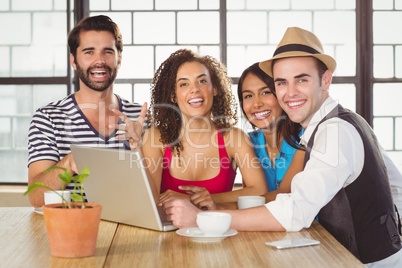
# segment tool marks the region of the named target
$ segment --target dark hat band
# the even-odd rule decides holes
[[[279,47],[274,53],[274,57],[275,56],[282,53],[292,51],[299,51],[306,52],[312,54],[321,54],[320,52],[311,47],[305,45],[299,44],[290,44]]]

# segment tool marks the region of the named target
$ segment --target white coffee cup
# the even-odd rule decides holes
[[[62,197],[59,195],[62,195],[64,199],[70,202],[70,198],[71,194],[70,191],[69,191],[63,190],[65,191],[46,191],[44,194],[44,201],[46,205],[49,204],[63,203]],[[57,192],[58,194],[54,193]]]
[[[232,217],[231,214],[227,213],[215,212],[201,212],[197,214],[197,218],[196,221],[198,226],[203,233],[207,236],[217,236],[225,234],[229,229],[230,227]]]
[[[238,208],[240,209],[244,209],[259,206],[261,206],[265,204],[265,197],[261,196],[239,196],[238,199]]]

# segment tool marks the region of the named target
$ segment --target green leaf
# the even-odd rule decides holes
[[[75,193],[72,193],[71,196],[72,201],[75,202],[83,202],[85,201],[84,197],[79,194]]]
[[[44,187],[44,184],[41,182],[37,182],[28,187],[27,191],[23,194],[26,195],[36,188],[39,187]]]
[[[59,174],[58,176],[64,183],[69,184],[71,182],[72,178],[71,174],[70,173],[66,171],[66,172]]]

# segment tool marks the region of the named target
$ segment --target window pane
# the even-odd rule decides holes
[[[349,109],[353,111],[356,111],[356,88],[354,84],[332,84],[330,87],[330,96],[336,100],[338,100],[341,105],[345,108]]]
[[[113,92],[115,93],[121,97],[127,100],[132,102],[133,100],[133,96],[132,85],[130,84],[121,83],[117,83],[114,85]]]
[[[109,0],[90,0],[89,3],[90,10],[109,10],[110,6],[109,5]],[[113,1],[114,3],[117,1]],[[133,2],[132,0],[131,2]]]
[[[373,128],[378,140],[382,147],[386,150],[393,150],[393,139],[394,135],[393,122],[392,118],[374,118],[373,123]]]
[[[112,6],[112,10],[149,10],[153,8],[153,0],[144,0],[136,1],[130,0],[132,1],[122,0],[112,0],[111,2]],[[96,0],[91,0],[94,1]]]
[[[395,0],[373,0],[373,9],[376,10],[389,10],[393,8],[393,1]]]
[[[197,0],[155,0],[155,6],[157,10],[185,10],[196,9],[197,7]]]
[[[391,46],[374,46],[373,52],[374,54],[373,67],[374,77],[379,78],[389,78],[394,77],[394,71],[393,66],[394,58],[393,47]]]
[[[120,69],[117,78],[149,78],[153,77],[154,69],[153,60],[154,62],[153,55],[153,50],[152,46],[125,46],[123,51],[121,68]]]
[[[402,116],[402,111],[400,103],[400,96],[402,96],[402,83],[374,83],[373,97],[374,101],[373,102],[373,112],[374,116],[389,116],[393,115]]]
[[[151,95],[150,84],[135,84],[134,87],[134,102],[141,104],[141,105],[146,102],[148,103],[148,107],[149,107],[151,99]]]
[[[402,117],[400,117],[395,119],[395,137],[399,137],[397,138],[396,139],[396,150],[402,150]]]
[[[178,44],[219,44],[220,40],[219,39],[220,35],[219,31],[220,27],[219,18],[219,12],[179,12],[177,16],[178,25],[177,40]]]
[[[171,44],[175,43],[175,14],[172,12],[146,12],[142,13],[137,11],[134,15],[134,43],[139,44],[162,44]],[[154,23],[156,22],[160,22],[163,21],[163,23]],[[144,27],[145,24],[148,27]]]
[[[0,171],[2,175],[0,178],[0,183],[5,182],[27,182],[27,146],[29,125],[33,114],[35,110],[42,106],[65,97],[67,92],[67,85],[0,85]]]
[[[0,54],[2,58],[0,65],[0,77],[44,77],[67,76],[67,36],[66,15],[66,11],[52,11],[53,6],[52,1],[11,1],[14,10],[23,10],[23,12],[14,12],[2,13],[0,17],[0,25],[11,25],[8,27],[0,27],[0,35],[8,38],[0,38]],[[32,12],[29,10],[42,10]],[[66,8],[65,1],[59,1],[64,3]],[[45,12],[40,12],[44,10],[49,10]],[[50,8],[47,4],[50,3]]]
[[[395,76],[398,78],[402,78],[402,46],[396,46],[395,49]]]
[[[267,43],[267,36],[268,32],[267,23],[267,12],[228,12],[227,17],[227,40],[228,44],[263,44]]]
[[[395,34],[394,28],[402,24],[402,12],[397,11],[387,12],[377,11],[379,12],[374,12],[373,17],[373,38],[374,44],[402,44],[402,34]]]
[[[308,1],[292,1],[292,9],[312,10],[317,9],[333,9],[334,7],[334,1],[332,0],[310,0]]]
[[[202,9],[219,9],[219,1],[213,0],[199,0],[199,8]]]

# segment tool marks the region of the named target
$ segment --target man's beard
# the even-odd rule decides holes
[[[113,70],[110,67],[103,64],[102,65],[98,65],[92,66],[85,70],[77,63],[76,62],[77,72],[79,77],[82,82],[88,87],[96,91],[100,92],[105,90],[111,86],[114,82],[116,78],[117,74],[117,68]],[[98,68],[103,68],[108,70],[109,77],[110,78],[105,81],[99,82],[101,81],[92,81],[90,75],[90,74],[93,69],[97,69]]]

